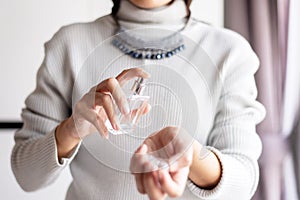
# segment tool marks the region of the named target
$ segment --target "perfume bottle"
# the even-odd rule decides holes
[[[145,96],[144,97],[143,92],[146,86],[145,81],[145,79],[140,77],[141,78],[136,79],[131,89],[127,92],[125,92],[130,110],[130,112],[126,115],[121,113],[117,107],[116,108],[116,113],[118,117],[120,130],[117,130],[113,129],[109,121],[107,119],[106,124],[109,132],[114,135],[125,134],[132,134],[134,130],[137,125],[140,118],[143,114],[144,113],[148,103],[150,97],[149,96]]]

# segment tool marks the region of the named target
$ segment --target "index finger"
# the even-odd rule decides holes
[[[118,81],[120,85],[121,86],[122,86],[128,81],[134,78],[135,77],[139,77],[144,78],[146,79],[150,77],[150,74],[141,68],[129,68],[131,69],[127,69],[121,72],[116,78]]]

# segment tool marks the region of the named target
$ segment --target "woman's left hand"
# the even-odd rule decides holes
[[[143,194],[147,194],[151,200],[165,199],[167,196],[174,197],[178,197],[182,195],[184,191],[189,172],[189,169],[192,163],[193,155],[192,141],[190,136],[183,130],[176,127],[167,127],[149,136],[137,150],[131,160],[130,170],[135,177],[135,179],[138,191]]]

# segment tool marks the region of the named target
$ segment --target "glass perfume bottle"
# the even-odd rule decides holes
[[[114,135],[125,134],[132,134],[134,130],[137,125],[140,118],[143,114],[144,113],[148,103],[150,97],[149,96],[145,96],[144,97],[143,92],[146,86],[145,83],[145,79],[143,78],[140,78],[136,79],[130,91],[126,92],[125,92],[130,110],[130,112],[129,113],[125,115],[120,112],[118,108],[116,108],[116,113],[118,117],[120,130],[117,130],[113,129],[109,121],[107,119],[106,124],[109,132]]]

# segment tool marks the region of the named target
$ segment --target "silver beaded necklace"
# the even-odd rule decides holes
[[[136,59],[155,59],[157,60],[171,57],[184,50],[185,48],[183,38],[179,31],[175,32],[168,36],[160,39],[149,40],[145,40],[131,34],[130,35],[131,31],[127,31],[120,26],[118,33],[113,37],[112,44],[127,55],[128,55]]]

